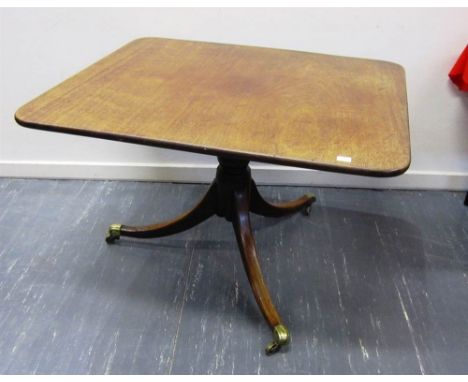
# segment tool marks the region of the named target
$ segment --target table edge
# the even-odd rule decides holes
[[[254,153],[242,152],[198,146],[176,142],[169,142],[161,140],[147,139],[147,138],[86,130],[49,125],[22,120],[18,115],[21,108],[17,110],[14,116],[15,121],[21,126],[38,130],[49,131],[115,141],[161,148],[170,149],[214,156],[219,156],[279,165],[331,172],[345,174],[366,176],[373,177],[393,177],[403,174],[409,167],[411,163],[411,152],[410,145],[408,145],[408,162],[400,168],[384,170],[378,169],[367,169],[336,165],[317,162],[310,162],[280,157],[275,157]]]

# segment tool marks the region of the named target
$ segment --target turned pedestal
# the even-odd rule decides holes
[[[257,303],[266,320],[273,331],[273,341],[268,344],[266,348],[267,354],[274,353],[283,345],[289,342],[290,336],[272,300],[262,274],[251,226],[249,212],[270,217],[279,217],[301,211],[308,215],[315,198],[312,194],[308,194],[296,200],[280,204],[273,204],[265,200],[260,194],[252,177],[248,161],[230,159],[218,157],[219,164],[216,175],[207,192],[195,207],[172,220],[160,223],[138,227],[119,224],[112,224],[109,228],[109,233],[106,239],[107,243],[113,243],[122,236],[126,236],[138,238],[155,238],[175,234],[189,229],[214,215],[221,217],[232,223],[239,247],[245,269]]]

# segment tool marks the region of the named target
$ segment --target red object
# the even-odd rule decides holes
[[[468,92],[468,45],[467,45],[455,64],[451,70],[449,76],[452,81],[459,89],[459,90]]]

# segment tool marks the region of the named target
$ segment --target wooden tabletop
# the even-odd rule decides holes
[[[404,172],[410,164],[410,151],[406,93],[404,71],[401,66],[389,62],[266,48],[155,38],[142,38],[130,43],[33,100],[18,110],[14,118],[23,126],[181,150],[308,168],[376,176],[392,176]]]

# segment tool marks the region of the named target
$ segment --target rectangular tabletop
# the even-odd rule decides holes
[[[130,43],[33,100],[18,110],[15,117],[19,124],[30,127],[188,151],[309,168],[377,176],[399,175],[408,168],[410,161],[409,134],[404,70],[401,66],[389,62],[266,48],[155,38],[142,38]]]

